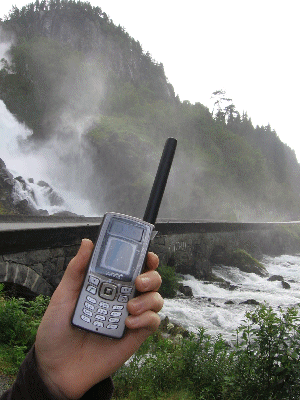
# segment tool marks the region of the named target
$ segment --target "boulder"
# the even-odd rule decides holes
[[[47,193],[50,203],[51,206],[60,206],[64,204],[64,200],[48,183],[44,181],[39,181],[37,184],[37,185],[46,189]]]
[[[283,288],[286,289],[290,289],[290,284],[284,281],[281,282]]]
[[[193,293],[191,287],[187,286],[188,285],[183,285],[183,283],[180,283],[178,288],[179,292],[180,292],[186,296],[189,297],[193,297]]]
[[[255,305],[259,305],[260,303],[254,299],[249,299],[245,301],[238,304],[242,304]]]
[[[234,251],[233,251],[230,258],[230,265],[231,265],[240,269],[241,271],[249,273],[254,273],[258,275],[263,277],[268,276],[268,273],[265,267],[257,260],[245,251],[245,250],[238,249]]]
[[[268,280],[269,281],[283,281],[283,277],[280,275],[273,275],[269,277]]]

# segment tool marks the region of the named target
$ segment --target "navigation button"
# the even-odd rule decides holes
[[[99,279],[93,276],[89,276],[89,283],[92,283],[94,285],[98,286],[98,285],[100,281]]]
[[[111,283],[105,282],[103,282],[100,288],[99,295],[101,297],[108,300],[112,300],[115,298],[117,291],[117,286]]]
[[[86,289],[86,291],[90,292],[92,294],[96,294],[96,287],[92,286],[93,285],[88,285]]]
[[[133,288],[131,287],[127,287],[125,286],[120,288],[122,289],[120,290],[121,294],[129,294],[131,293]]]

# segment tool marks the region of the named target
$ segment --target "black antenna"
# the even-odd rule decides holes
[[[165,145],[158,168],[154,182],[152,188],[146,209],[143,220],[150,223],[154,225],[156,220],[156,219],[164,192],[170,170],[174,156],[177,144],[177,140],[173,138],[168,138]]]

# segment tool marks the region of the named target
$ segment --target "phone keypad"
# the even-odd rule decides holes
[[[107,315],[108,313],[109,312],[105,309],[100,308],[97,310],[97,314],[98,313],[102,315]]]
[[[89,278],[89,283],[94,284],[92,285],[98,286],[99,282],[100,282],[99,278],[97,278],[93,276],[90,275]]]
[[[91,320],[89,320],[91,319],[84,315],[81,315],[81,319],[86,322],[89,323],[90,323]]]
[[[102,315],[96,314],[95,317],[95,319],[105,321],[106,319],[106,317]]]
[[[99,306],[105,309],[109,308],[109,303],[101,302],[100,301]]]
[[[87,302],[85,302],[84,305],[86,309],[90,310],[94,310],[95,309],[94,305],[91,304]]]
[[[92,286],[93,285],[88,285],[86,289],[88,292],[94,295],[96,294],[96,287]]]
[[[121,310],[125,307],[122,305],[115,305],[111,308],[114,310]]]
[[[88,316],[91,317],[93,316],[93,314],[90,310],[84,309],[83,308],[83,313]]]
[[[116,323],[120,321],[120,319],[118,318],[109,318],[109,320],[108,321],[112,323]]]
[[[119,312],[112,311],[110,315],[114,317],[118,317],[122,315],[121,314],[123,313]]]
[[[103,322],[100,322],[96,320],[97,321],[94,321],[93,325],[99,327],[103,327],[104,326]]]
[[[132,292],[133,288],[129,286],[120,286],[106,281],[102,281],[98,278],[91,275],[87,279],[86,290],[87,293],[83,304],[81,319],[88,324],[93,324],[96,328],[105,328],[110,330],[114,330],[118,329],[120,320],[125,318],[127,315],[127,311],[125,314],[125,303],[127,303]],[[116,304],[116,300],[118,302],[124,304]]]
[[[87,296],[86,298],[90,303],[94,304],[98,303],[96,302],[98,301],[90,296]]]
[[[128,301],[128,296],[122,295],[121,294],[118,298],[118,302],[127,303]]]
[[[107,329],[117,329],[118,327],[118,325],[113,324],[109,324],[105,327],[107,327]]]

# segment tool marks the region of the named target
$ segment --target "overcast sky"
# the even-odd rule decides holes
[[[90,0],[92,5],[101,7],[117,25],[123,26],[130,35],[140,42],[144,50],[149,52],[155,60],[164,64],[166,75],[181,100],[188,100],[192,102],[199,102],[211,108],[211,93],[222,88],[232,100],[239,112],[247,111],[254,125],[271,125],[283,141],[296,151],[297,157],[300,162],[300,125],[298,121],[300,84],[299,72],[300,68],[299,46],[300,30],[299,18],[300,4],[299,0],[186,0],[182,2],[171,0],[153,0],[145,2],[138,0]],[[4,16],[11,8],[13,4],[21,7],[31,2],[23,0],[15,0],[14,2],[0,1],[0,16]]]

